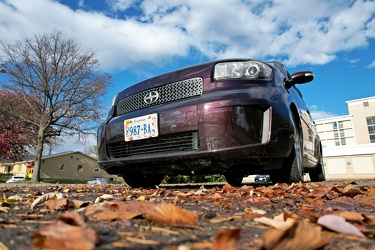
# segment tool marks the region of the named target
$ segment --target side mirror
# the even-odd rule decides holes
[[[301,84],[305,83],[310,82],[314,79],[314,74],[310,71],[300,71],[292,74],[291,79],[292,84]]]
[[[285,86],[288,88],[295,84],[301,84],[305,83],[310,82],[314,79],[314,74],[310,71],[300,71],[293,73],[291,76],[291,80],[285,82]]]

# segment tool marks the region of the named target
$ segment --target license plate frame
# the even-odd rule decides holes
[[[153,113],[148,115],[136,117],[135,118],[127,119],[124,122],[124,133],[125,141],[129,141],[140,140],[149,138],[156,137],[159,135],[158,121],[158,115],[157,113]]]

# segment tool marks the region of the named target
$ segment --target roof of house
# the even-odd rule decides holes
[[[68,151],[66,152],[65,152],[54,154],[49,155],[45,156],[42,157],[42,159],[54,158],[55,157],[71,154],[80,154],[84,156],[89,157],[95,160],[96,160],[95,158],[89,155],[83,153],[79,151]]]
[[[48,155],[46,156],[42,156],[42,160],[44,159],[48,159],[60,156],[71,154],[80,154],[82,155],[93,159],[96,160],[95,158],[89,155],[83,153],[79,151],[66,151],[68,152],[64,152],[55,154]],[[33,161],[35,160],[35,156],[27,156],[22,159],[23,160],[16,161],[8,160],[0,161],[0,163],[9,163],[26,162]]]

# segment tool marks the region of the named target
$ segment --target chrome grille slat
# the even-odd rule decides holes
[[[121,115],[125,113],[165,103],[179,100],[195,96],[201,95],[203,91],[203,79],[199,77],[193,78],[168,84],[162,86],[137,93],[122,99],[118,101],[117,106],[117,115]],[[151,104],[146,104],[144,101],[144,96],[151,91],[157,91],[160,97],[157,101]]]
[[[175,152],[199,150],[199,142],[198,131],[192,132],[187,132],[175,134],[164,135],[157,137],[148,139],[112,144],[108,146],[109,152],[111,158],[118,158],[127,157],[135,155],[151,154],[156,153],[162,153]]]

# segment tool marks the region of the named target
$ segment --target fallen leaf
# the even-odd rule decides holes
[[[141,201],[131,201],[127,202],[117,202],[109,203],[103,206],[107,207],[111,208],[111,209],[124,211],[137,213],[137,214],[141,215],[147,212],[150,208],[154,206],[154,203],[145,202]]]
[[[71,201],[72,203],[76,209],[86,207],[92,203],[93,202],[88,201],[74,200]]]
[[[6,202],[10,203],[14,203],[19,201],[22,200],[22,197],[18,195],[12,195],[14,196],[10,196],[5,199]]]
[[[236,250],[239,242],[241,229],[237,228],[220,228],[214,237],[214,238],[211,250]]]
[[[266,213],[266,211],[264,210],[258,209],[246,208],[243,210],[247,213],[253,213],[263,215],[267,214]]]
[[[0,250],[8,250],[8,247],[6,246],[1,242],[0,243]]]
[[[318,219],[317,223],[333,231],[345,234],[352,235],[360,237],[365,237],[365,235],[356,227],[350,223],[346,221],[343,217],[331,214],[327,214],[327,215],[322,216]]]
[[[105,194],[101,196],[96,198],[95,202],[93,203],[97,203],[102,202],[106,200],[113,200],[114,198],[114,196],[110,194]]]
[[[0,212],[4,212],[5,213],[9,211],[11,209],[8,207],[0,207]]]
[[[353,197],[357,195],[362,193],[362,192],[359,187],[351,184],[347,185],[342,191],[342,193],[346,196]]]
[[[354,222],[362,224],[363,223],[364,223],[365,218],[362,213],[355,212],[351,211],[338,211],[340,212],[336,212],[335,214],[344,218],[345,220]]]
[[[32,247],[39,249],[45,249],[78,250],[87,250],[94,249],[95,245],[99,244],[99,240],[94,230],[88,227],[81,216],[76,212],[71,212],[69,213],[63,214],[56,219],[53,223],[46,226],[42,228],[36,232],[32,235]]]
[[[229,216],[227,217],[221,217],[210,219],[209,222],[214,224],[217,223],[221,223],[234,220],[233,216]]]
[[[369,196],[371,195],[365,195],[362,194],[358,195],[353,198],[356,202],[365,206],[372,207],[370,208],[375,208],[375,195]]]
[[[291,227],[294,224],[291,222],[283,221],[272,219],[265,217],[260,217],[258,218],[254,218],[254,221],[260,223],[268,225],[273,227],[277,229],[285,230]]]
[[[63,194],[62,193],[58,193],[52,192],[51,193],[47,193],[41,196],[34,200],[30,207],[32,209],[33,209],[38,205],[45,202],[46,201],[52,199],[59,199],[63,198]]]
[[[141,239],[130,237],[128,237],[124,238],[128,241],[137,243],[147,245],[160,245],[160,242],[158,241],[151,240]]]
[[[157,223],[170,225],[175,226],[195,226],[199,223],[197,221],[198,217],[198,213],[196,212],[189,211],[169,203],[160,203],[152,207],[144,216],[145,218],[149,220]]]
[[[45,201],[45,203],[48,209],[55,210],[64,209],[62,210],[67,210],[68,208],[68,199],[66,198],[62,198],[64,199],[59,199],[49,200]]]
[[[230,184],[226,184],[222,187],[221,191],[224,192],[230,192],[234,190],[235,188],[230,185]]]
[[[138,213],[116,210],[107,207],[93,206],[88,206],[85,211],[85,216],[87,216],[95,220],[125,220],[132,219],[140,215]]]
[[[274,228],[267,230],[263,236],[263,250],[283,250],[287,249],[300,250],[309,250],[318,249],[328,244],[329,240],[328,236],[322,235],[322,231],[320,226],[314,226],[303,221],[298,221],[292,225],[289,229],[285,230],[275,229]]]
[[[139,197],[135,200],[139,201],[143,201],[147,198],[143,195]]]

